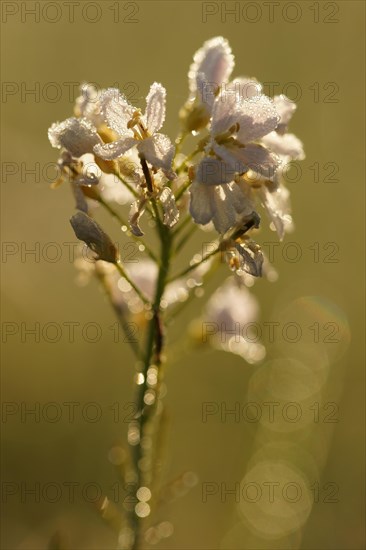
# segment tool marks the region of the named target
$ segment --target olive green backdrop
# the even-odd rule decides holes
[[[297,322],[304,333],[297,345],[279,335],[272,344],[265,329],[262,338],[267,347],[267,360],[259,366],[248,366],[237,356],[197,349],[191,357],[184,354],[168,369],[166,401],[170,418],[165,477],[168,481],[187,470],[196,472],[200,481],[188,494],[163,510],[161,518],[174,522],[175,535],[158,547],[180,549],[256,548],[359,549],[364,547],[363,513],[364,385],[363,345],[364,337],[363,300],[364,296],[363,197],[364,2],[279,2],[271,22],[267,3],[173,1],[105,2],[76,4],[73,23],[64,2],[2,2],[2,237],[4,241],[2,303],[3,341],[2,382],[4,407],[3,426],[3,549],[44,549],[55,530],[64,534],[69,549],[116,548],[116,536],[99,518],[93,505],[82,493],[88,483],[98,484],[112,498],[117,476],[108,458],[109,448],[124,440],[132,391],[133,357],[126,343],[114,341],[112,326],[116,321],[95,281],[82,289],[75,284],[76,272],[67,255],[67,244],[75,241],[68,219],[73,211],[73,199],[66,185],[55,191],[49,190],[47,164],[55,161],[57,152],[48,145],[47,129],[52,122],[72,116],[73,82],[93,81],[104,87],[117,84],[141,106],[152,81],[162,82],[168,91],[167,120],[163,130],[173,139],[177,131],[177,111],[187,97],[187,71],[194,52],[211,36],[222,35],[229,39],[236,58],[235,75],[249,75],[275,85],[274,93],[285,92],[299,104],[290,129],[303,140],[307,157],[301,165],[302,175],[290,186],[296,229],[274,252],[274,264],[279,273],[278,282],[258,281],[253,290],[260,302],[262,329],[265,322]],[[253,449],[269,442],[298,443],[294,464],[321,488],[301,534],[270,542],[241,520],[234,497],[220,493],[220,484],[232,489],[256,462]],[[202,405],[207,402],[243,407],[249,401],[261,400],[270,385],[263,371],[275,357],[305,357],[304,363],[318,374],[317,361],[325,368],[319,418],[292,430],[289,421],[275,435],[262,424],[215,415],[202,422]],[[191,318],[200,314],[202,300],[195,303],[173,327],[169,338],[172,345],[182,337]],[[38,341],[24,330],[35,326],[62,327],[61,339],[52,344],[52,329]],[[305,395],[314,380],[304,377],[305,390],[283,380],[285,401],[298,401],[301,390]],[[94,344],[92,328],[84,339],[81,330],[89,323],[99,323],[103,336]],[[38,498],[23,492],[37,485],[50,491]],[[202,493],[209,482],[219,491],[204,502]],[[51,262],[56,249],[47,248],[52,241],[63,250],[59,260]],[[274,235],[264,229],[257,241],[275,242]],[[226,273],[223,266],[208,288],[212,291]],[[65,323],[76,323],[74,343],[70,341]],[[39,403],[40,417],[21,413]],[[24,11],[38,3],[39,21]],[[74,420],[68,416],[67,402],[77,402]],[[86,403],[97,403],[103,413],[95,422],[90,421],[97,410]],[[116,239],[119,228],[99,216]],[[311,330],[314,323],[319,323],[319,343]],[[117,402],[121,408],[119,422],[113,421]],[[240,9],[236,16],[225,13],[225,7]],[[25,255],[25,250],[39,246],[37,255]],[[74,503],[66,492],[75,483]],[[310,461],[319,472],[319,479],[311,473]],[[330,363],[320,363],[324,348]],[[326,340],[335,326],[338,337]],[[334,423],[325,416],[335,412]],[[192,240],[188,253],[197,250]],[[327,498],[334,488],[337,497]],[[61,417],[51,421],[61,408]]]

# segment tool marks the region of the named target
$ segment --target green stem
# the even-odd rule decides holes
[[[179,273],[175,275],[168,279],[168,283],[172,282],[182,277],[188,273],[193,270],[206,261],[211,257],[215,255],[221,250],[221,246],[219,244],[218,247],[208,254],[202,257],[201,260],[191,265],[190,266]]]
[[[103,273],[96,271],[96,275],[103,287],[111,305],[114,311],[122,329],[125,335],[125,341],[129,343],[137,359],[141,359],[141,352],[138,343],[134,340],[133,336],[131,337],[130,325],[125,317],[124,312],[120,306],[114,299],[109,285],[105,275]]]
[[[172,235],[167,227],[159,223],[159,231],[161,243],[161,259],[158,277],[156,285],[154,301],[152,307],[152,317],[148,326],[144,361],[142,370],[143,380],[137,389],[137,413],[135,419],[135,423],[137,422],[139,437],[138,443],[132,447],[134,467],[137,475],[136,490],[144,486],[146,476],[141,468],[141,459],[146,456],[149,451],[142,448],[142,441],[145,435],[145,431],[148,420],[152,418],[158,401],[158,395],[156,392],[154,403],[150,405],[145,403],[145,397],[148,386],[148,381],[147,377],[150,366],[154,364],[158,370],[158,380],[157,389],[159,382],[159,376],[161,369],[161,356],[164,342],[161,315],[161,309],[160,304],[165,288],[169,271],[170,263],[172,240]],[[142,535],[142,524],[143,520],[134,512],[132,515],[132,522],[135,538],[133,546],[133,550],[139,550],[141,547]]]
[[[119,272],[124,279],[128,282],[138,295],[140,298],[144,303],[145,304],[149,304],[150,302],[149,301],[135,284],[124,269],[121,264],[122,263],[115,263],[116,267]]]

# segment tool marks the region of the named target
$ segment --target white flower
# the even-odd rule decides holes
[[[206,155],[196,168],[194,180],[190,189],[191,198],[190,211],[195,222],[203,225],[212,221],[218,232],[223,233],[232,227],[241,215],[246,215],[253,211],[253,204],[249,192],[234,182],[237,175],[246,173],[250,170],[256,172],[269,179],[278,167],[279,161],[278,157],[261,145],[255,142],[276,128],[279,118],[272,101],[264,95],[256,95],[249,99],[244,99],[234,94],[223,92],[215,100],[213,106],[209,140],[205,148]]]
[[[273,100],[262,94],[262,87],[256,80],[244,77],[228,82],[234,67],[234,58],[227,40],[220,36],[207,41],[196,53],[189,71],[190,98],[183,111],[182,118],[186,117],[186,129],[198,129],[209,124],[210,135],[204,150],[206,155],[196,168],[190,191],[190,212],[195,222],[204,225],[212,223],[221,234],[227,231],[243,216],[247,216],[254,209],[256,188],[260,199],[281,239],[291,227],[292,221],[290,214],[289,195],[283,184],[282,172],[290,160],[300,160],[304,158],[303,145],[295,135],[287,133],[287,126],[297,106],[284,95],[275,96]]]
[[[248,289],[243,285],[237,276],[227,278],[222,286],[218,288],[208,301],[203,315],[202,336],[208,339],[213,346],[219,349],[237,354],[244,358],[249,363],[254,363],[262,359],[265,354],[265,349],[259,341],[256,331],[249,330],[257,321],[259,310],[258,302]]]
[[[205,148],[206,154],[214,155],[222,161],[220,170],[216,169],[205,182],[205,172],[201,173],[201,183],[219,185],[227,182],[222,180],[223,174],[226,181],[231,175],[231,180],[235,174],[243,174],[250,169],[268,177],[274,173],[279,163],[279,159],[265,148],[256,142],[265,136],[276,128],[279,120],[277,112],[272,100],[264,95],[256,95],[249,99],[242,99],[223,90],[215,100],[213,107],[209,141]]]
[[[248,99],[261,93],[262,87],[256,80],[245,77],[236,78],[229,84],[229,79],[234,67],[234,57],[227,40],[219,36],[206,41],[202,47],[195,53],[193,62],[188,73],[190,95],[186,104],[182,110],[181,117],[188,131],[194,131],[206,126],[210,118],[215,100],[220,90],[233,97],[236,102],[242,99]]]
[[[229,79],[234,68],[234,58],[229,44],[227,40],[219,36],[206,41],[202,47],[195,53],[193,62],[190,67],[188,75],[190,94],[190,101],[195,100],[202,103],[207,109],[211,113],[215,98],[221,88],[225,93],[229,94],[237,100],[241,99],[247,99],[261,93],[262,87],[255,79],[251,79],[247,77],[240,77],[235,79],[229,83]]]
[[[144,157],[151,165],[162,170],[169,179],[176,177],[172,169],[172,163],[175,149],[167,136],[158,132],[162,126],[165,119],[165,110],[166,90],[161,84],[154,83],[151,87],[146,100],[146,109],[144,115],[127,102],[126,98],[116,89],[111,88],[106,90],[101,96],[100,100],[101,110],[107,125],[119,135],[119,140],[104,144],[98,144],[93,151],[104,160],[111,160],[120,157],[133,147],[136,146],[140,156]]]
[[[202,47],[194,54],[193,62],[190,67],[188,75],[190,94],[190,99],[193,100],[196,98],[210,109],[212,105],[217,91],[223,82],[226,82],[231,74],[234,67],[234,58],[227,40],[219,36],[206,41]]]
[[[48,129],[48,136],[52,146],[58,148],[63,148],[70,152],[72,156],[77,158],[86,153],[93,153],[93,148],[97,145],[101,145],[102,141],[95,127],[91,122],[84,118],[78,118],[72,117],[60,123],[55,123]]]

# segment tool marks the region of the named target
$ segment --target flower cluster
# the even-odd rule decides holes
[[[83,187],[100,184],[106,174],[115,174],[119,180],[119,187],[127,169],[136,200],[131,207],[130,220],[131,231],[138,236],[144,235],[137,222],[152,199],[163,208],[164,222],[171,228],[177,223],[182,211],[185,193],[189,193],[189,211],[194,222],[202,226],[212,224],[221,236],[237,228],[256,212],[258,203],[264,207],[281,240],[292,224],[289,203],[289,194],[283,183],[282,171],[289,161],[304,159],[303,145],[296,136],[286,131],[296,105],[285,96],[276,96],[272,99],[263,94],[261,83],[246,77],[230,79],[234,66],[234,57],[227,41],[220,36],[206,42],[196,54],[188,74],[190,95],[180,114],[184,135],[207,133],[198,143],[193,155],[187,155],[180,163],[176,148],[168,137],[160,132],[165,119],[166,90],[161,84],[153,83],[146,98],[145,112],[132,106],[117,89],[111,88],[99,92],[86,85],[76,103],[76,116],[50,126],[49,136],[52,146],[63,149],[62,163],[63,169],[74,172],[73,182],[88,194]],[[100,176],[88,177],[81,168],[86,154],[93,155]],[[200,155],[198,162],[184,161]],[[105,184],[100,186],[102,192]]]
[[[83,85],[75,106],[75,116],[49,127],[50,144],[62,150],[58,162],[62,174],[54,186],[66,179],[70,179],[79,212],[72,217],[71,223],[77,237],[88,245],[97,260],[102,260],[96,274],[102,278],[116,307],[127,316],[139,314],[153,302],[155,288],[159,275],[159,262],[148,238],[154,225],[167,230],[176,244],[173,256],[182,249],[196,226],[218,234],[212,255],[220,256],[234,273],[237,282],[218,289],[218,296],[226,295],[236,317],[240,300],[228,299],[242,290],[245,303],[249,291],[245,287],[264,272],[271,278],[270,269],[259,246],[252,237],[262,223],[258,208],[263,207],[280,240],[292,226],[288,191],[282,174],[290,161],[304,159],[302,142],[287,130],[296,105],[283,95],[270,98],[263,94],[262,85],[252,77],[233,77],[234,57],[227,40],[219,36],[209,40],[196,52],[188,73],[189,95],[179,114],[181,129],[175,143],[161,131],[166,118],[166,89],[159,83],[153,83],[147,95],[144,111],[134,106],[115,88],[99,90],[90,85]],[[204,277],[213,267],[213,257],[196,254],[186,269],[166,284],[159,304],[164,310],[187,300],[193,295],[201,295]],[[96,205],[104,207],[118,220],[124,233],[139,242],[139,250],[149,257],[137,258],[138,264],[124,264],[112,241],[93,217]],[[128,220],[124,219],[118,208],[130,202]],[[182,152],[184,143],[189,136],[194,148],[186,154]],[[113,263],[115,268],[102,267],[105,262]],[[142,226],[144,212],[146,220]]]
[[[150,505],[139,496],[151,493],[155,434],[162,394],[161,365],[165,359],[165,331],[191,299],[204,296],[205,281],[223,264],[233,272],[207,301],[200,318],[192,324],[190,344],[207,341],[216,348],[236,354],[251,364],[264,358],[265,350],[261,343],[233,331],[256,320],[260,309],[249,288],[257,277],[264,274],[272,281],[276,275],[253,237],[261,225],[260,208],[264,209],[271,227],[281,240],[292,227],[289,193],[284,182],[284,172],[289,162],[304,159],[303,146],[299,139],[287,130],[296,105],[283,95],[270,98],[265,95],[261,84],[252,77],[231,77],[234,67],[234,57],[226,39],[217,37],[207,41],[195,54],[188,73],[189,95],[179,114],[180,130],[174,142],[161,131],[166,118],[166,89],[155,81],[148,92],[144,109],[135,107],[115,88],[99,90],[85,83],[75,104],[74,116],[51,126],[47,134],[52,146],[61,150],[58,162],[59,176],[53,187],[68,180],[75,198],[77,212],[70,219],[76,237],[86,245],[93,262],[78,258],[79,280],[85,281],[92,273],[101,282],[122,327],[128,333],[131,320],[141,328],[145,342],[130,340],[138,361],[136,378],[138,411],[128,430],[128,444],[133,448],[129,474],[138,501],[135,507],[127,510],[127,521],[120,533],[120,548],[139,548],[143,532],[147,541],[153,527],[143,530],[139,521],[151,514]],[[186,267],[174,273],[185,246],[198,228],[216,233],[206,253],[198,253],[186,262]],[[128,235],[126,255],[95,219],[98,208],[102,208],[118,222],[124,239]],[[208,338],[202,338],[202,326],[215,327]],[[106,500],[103,510],[105,516],[115,517]],[[124,206],[129,203],[129,211],[124,214]]]

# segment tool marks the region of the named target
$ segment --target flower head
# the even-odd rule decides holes
[[[100,100],[101,111],[106,123],[118,136],[117,140],[104,144],[97,144],[94,150],[95,154],[105,160],[112,160],[120,157],[133,147],[137,148],[139,155],[156,168],[161,168],[169,180],[175,177],[172,167],[172,163],[174,155],[174,147],[167,136],[158,132],[161,128],[165,119],[165,112],[166,90],[161,84],[154,83],[151,87],[146,99],[146,107],[144,115],[139,109],[135,109],[117,89],[111,88],[102,93]]]
[[[203,109],[206,118],[203,125],[198,125],[197,129],[208,126],[209,135],[199,143],[204,156],[190,171],[192,183],[190,187],[190,212],[195,222],[201,225],[212,223],[217,231],[222,234],[228,231],[254,211],[258,201],[264,207],[271,220],[271,224],[282,240],[285,232],[291,229],[292,220],[290,215],[289,194],[283,183],[283,172],[289,161],[304,159],[302,143],[296,136],[286,132],[289,122],[297,106],[284,95],[269,98],[262,93],[262,86],[254,79],[240,77],[228,82],[234,66],[234,59],[228,42],[220,36],[206,42],[195,55],[189,73],[190,98],[182,114],[192,121]]]
[[[205,156],[196,167],[194,180],[190,190],[191,194],[191,201],[190,212],[196,223],[205,224],[212,221],[219,232],[223,233],[230,229],[238,220],[241,216],[246,215],[253,211],[253,204],[249,191],[236,183],[237,177],[251,170],[267,178],[272,178],[279,164],[279,158],[258,142],[264,136],[275,129],[279,121],[279,117],[272,101],[264,95],[256,95],[249,99],[243,99],[235,94],[225,92],[217,96],[213,105],[209,137],[204,150]]]

